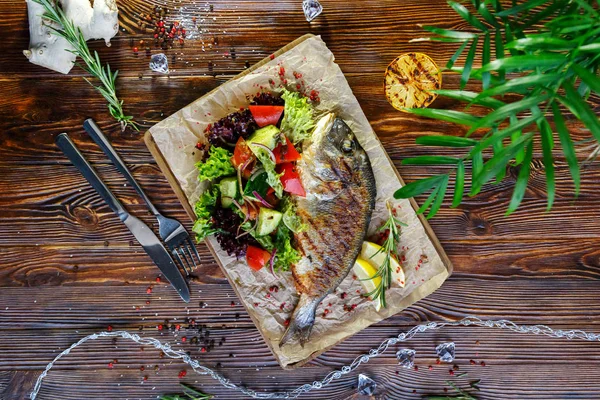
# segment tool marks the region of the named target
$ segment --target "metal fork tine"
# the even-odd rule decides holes
[[[186,268],[184,268],[187,275],[189,276],[190,274],[193,269],[193,263],[190,263],[190,261],[183,248],[186,247],[183,245],[181,245],[177,247],[178,253],[180,253],[185,261],[186,265]]]
[[[189,256],[190,260],[191,258],[192,264],[193,265],[192,272],[197,266],[197,264],[195,260],[191,251],[190,252],[189,244],[186,244],[184,240],[184,243],[182,243],[181,248],[185,248],[186,251]]]
[[[189,246],[193,251],[194,255],[195,254],[198,261],[198,264],[201,263],[201,260],[196,248],[193,242],[188,235],[187,241]],[[197,264],[196,265],[197,267]]]
[[[171,248],[172,254],[178,263],[186,272],[187,274],[187,269],[185,264],[181,257],[180,256],[176,248]]]

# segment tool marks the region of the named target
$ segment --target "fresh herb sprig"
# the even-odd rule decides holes
[[[122,107],[123,101],[118,99],[116,92],[116,79],[119,71],[111,71],[109,64],[102,66],[98,53],[95,50],[93,56],[87,45],[86,41],[80,28],[75,26],[72,20],[68,19],[63,10],[51,0],[33,0],[44,7],[45,13],[42,17],[59,25],[61,27],[49,26],[53,33],[62,37],[73,46],[74,50],[68,50],[83,60],[84,64],[77,63],[82,69],[100,81],[102,85],[96,86],[88,79],[84,77],[86,81],[101,93],[103,97],[107,100],[110,113],[116,120],[120,122],[123,130],[128,126],[139,132],[139,126],[133,121],[133,117],[124,115]]]
[[[183,394],[167,395],[160,396],[160,400],[209,400],[213,398],[213,395],[205,394],[201,392],[196,390],[191,387],[184,384],[180,384],[184,393]]]
[[[373,301],[380,300],[382,306],[386,308],[387,306],[385,294],[387,289],[391,287],[393,271],[393,267],[391,261],[392,257],[397,257],[399,253],[398,247],[401,231],[401,226],[408,226],[396,218],[394,214],[393,209],[389,201],[385,203],[389,214],[387,221],[379,228],[380,232],[388,233],[382,246],[372,257],[381,253],[385,254],[384,260],[374,275],[369,278],[371,280],[381,276],[381,281],[374,290],[367,294]]]
[[[587,102],[591,92],[600,93],[600,81],[597,74],[600,63],[600,13],[594,0],[529,0],[505,9],[500,0],[471,0],[473,7],[470,11],[460,2],[448,1],[449,5],[472,27],[471,31],[452,30],[431,26],[422,27],[436,36],[416,40],[461,44],[446,65],[446,71],[460,73],[460,90],[436,90],[439,95],[490,109],[486,115],[478,116],[471,112],[439,109],[406,109],[413,114],[468,126],[465,137],[441,136],[424,136],[417,139],[416,144],[466,149],[462,157],[422,156],[403,159],[404,165],[453,165],[450,172],[415,181],[395,192],[395,198],[407,198],[430,192],[429,197],[418,212],[428,211],[427,219],[433,217],[439,210],[447,191],[451,175],[455,175],[455,181],[452,207],[458,207],[464,196],[468,165],[472,166],[470,196],[478,195],[484,184],[494,179],[496,184],[504,180],[508,165],[520,167],[507,215],[515,211],[523,199],[529,179],[534,143],[540,142],[543,155],[542,161],[545,168],[548,210],[552,207],[555,198],[554,133],[556,132],[574,183],[575,196],[580,192],[580,168],[573,140],[566,126],[561,106],[569,110],[590,132],[590,140],[600,142],[600,123],[598,117]],[[470,79],[481,81],[482,92],[463,90]],[[480,140],[468,137],[479,128],[488,130]],[[468,47],[468,52],[462,68],[455,67],[456,61]],[[481,45],[481,68],[475,68],[477,45]],[[485,162],[483,153],[489,150],[493,155]],[[553,130],[548,117],[552,117],[554,124]],[[492,53],[492,42],[496,49]]]
[[[454,389],[457,393],[457,395],[436,395],[426,396],[422,399],[427,400],[478,400],[469,393],[464,390],[459,388],[454,382],[447,380],[446,383]],[[478,391],[481,380],[480,379],[470,382],[469,385],[471,388]],[[459,375],[459,377],[468,375],[466,373]]]

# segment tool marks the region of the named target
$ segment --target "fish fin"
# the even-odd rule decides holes
[[[315,317],[316,309],[321,299],[316,299],[305,294],[302,294],[298,303],[293,313],[289,326],[280,341],[279,346],[280,347],[297,337],[302,347],[308,340],[315,321]]]

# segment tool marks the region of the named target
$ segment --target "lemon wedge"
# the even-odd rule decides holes
[[[362,245],[361,252],[359,257],[368,261],[377,271],[385,261],[386,255],[381,246],[375,243],[367,241],[364,241]],[[394,257],[390,257],[390,262],[392,270],[392,284],[396,284],[400,287],[404,287],[406,281],[404,272],[402,267]]]
[[[375,290],[381,283],[381,277],[377,277],[373,279],[369,279],[377,273],[377,269],[369,262],[359,257],[355,262],[353,268],[353,272],[359,280],[365,291],[369,293]],[[378,312],[381,308],[381,303],[379,298],[374,301],[376,310]]]

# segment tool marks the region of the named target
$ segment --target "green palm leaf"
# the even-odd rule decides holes
[[[479,118],[469,114],[462,112],[451,110],[441,110],[425,108],[411,108],[409,109],[404,109],[408,112],[418,115],[426,117],[464,125],[471,126],[475,124],[479,121]]]
[[[478,38],[475,38],[472,43],[468,53],[464,68],[461,77],[460,85],[461,91],[465,87],[470,77],[471,72],[473,64],[475,53],[477,48]]]
[[[469,31],[465,32],[432,27],[427,29],[445,41],[458,41],[457,49],[446,65],[446,71],[460,74],[460,90],[441,89],[434,91],[439,95],[466,103],[465,110],[413,109],[413,114],[469,126],[464,138],[447,135],[427,135],[417,139],[418,144],[451,148],[463,147],[469,150],[463,157],[427,156],[408,158],[404,164],[446,164],[455,166],[453,171],[414,182],[399,191],[401,196],[432,191],[420,212],[429,211],[428,218],[436,214],[443,203],[450,173],[456,172],[452,207],[457,207],[462,200],[467,172],[466,162],[472,161],[470,197],[479,193],[483,185],[493,180],[497,183],[505,178],[508,164],[520,167],[506,215],[514,212],[523,200],[529,180],[534,143],[541,145],[548,197],[548,210],[552,207],[556,196],[553,131],[545,115],[552,112],[560,145],[573,179],[576,196],[580,191],[580,170],[574,144],[558,105],[563,104],[591,133],[592,137],[587,141],[600,141],[600,122],[596,110],[586,101],[592,92],[600,94],[600,0],[536,0],[512,1],[512,7],[505,9],[499,0],[471,0],[475,14],[460,3],[451,1],[449,5],[470,25]],[[463,89],[471,79],[481,81],[482,89],[479,94]],[[474,139],[469,135],[481,128],[489,128],[480,138]],[[456,65],[468,46],[468,52],[462,67]],[[478,61],[476,50],[480,37],[482,41],[482,52]],[[484,152],[493,155],[484,163]],[[470,105],[479,105],[489,109],[474,108]]]
[[[540,130],[543,155],[543,162],[545,169],[546,176],[548,211],[552,208],[555,196],[555,181],[554,162],[552,154],[552,150],[554,146],[554,143],[552,135],[552,131],[548,122],[545,118],[538,120],[538,126]]]
[[[465,169],[464,162],[460,161],[458,165],[455,180],[455,189],[454,193],[453,200],[451,207],[455,208],[459,206],[462,200],[463,195],[464,191]]]
[[[449,175],[445,174],[438,187],[437,192],[436,198],[426,218],[426,219],[430,219],[434,217],[440,209],[444,199],[446,192],[449,179]]]
[[[488,28],[469,12],[466,7],[459,3],[451,1],[448,1],[448,4],[466,21],[472,26],[485,32]]]
[[[553,102],[552,107],[555,125],[559,138],[574,183],[576,197],[579,193],[580,189],[580,170],[576,154],[574,149],[573,142],[566,127],[564,119],[557,104]]]
[[[416,139],[416,143],[421,145],[434,146],[461,147],[468,147],[476,145],[478,142],[475,140],[463,137],[450,136],[438,135],[433,136],[422,136]]]
[[[524,194],[526,190],[529,178],[530,173],[532,156],[533,152],[533,143],[530,142],[527,147],[525,153],[524,159],[520,169],[509,206],[505,215],[509,215],[516,210],[522,201]]]

